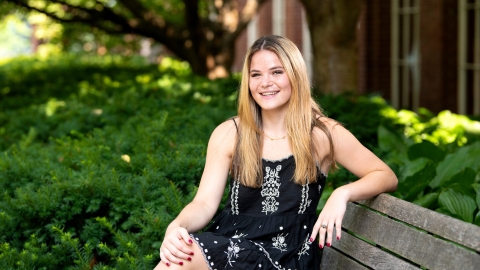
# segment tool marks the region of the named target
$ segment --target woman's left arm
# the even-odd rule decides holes
[[[333,231],[335,227],[338,241],[341,236],[341,226],[347,203],[353,201],[368,199],[381,193],[395,191],[397,186],[398,181],[393,171],[381,160],[374,154],[360,143],[349,131],[340,125],[334,123],[333,120],[328,120],[326,124],[329,128],[333,139],[334,153],[335,161],[355,175],[360,179],[345,185],[338,188],[331,194],[319,216],[312,233],[312,240],[316,239],[316,234],[319,233],[319,244],[322,249],[326,241],[327,247],[332,244]],[[326,137],[323,137],[321,145],[325,145]]]

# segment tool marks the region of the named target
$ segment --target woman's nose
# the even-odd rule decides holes
[[[263,87],[268,87],[272,85],[272,82],[270,76],[266,75],[268,76],[264,76],[262,79],[262,83],[261,81]]]

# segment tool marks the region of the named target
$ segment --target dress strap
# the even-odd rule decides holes
[[[233,121],[235,125],[237,132],[238,134],[238,126],[234,118],[231,118]]]

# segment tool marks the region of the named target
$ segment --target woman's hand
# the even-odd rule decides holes
[[[168,266],[173,263],[176,264],[183,265],[183,261],[191,261],[191,256],[194,255],[192,247],[193,241],[185,228],[179,227],[175,227],[171,229],[167,229],[164,240],[160,248],[160,254],[161,262],[165,263]]]
[[[312,232],[310,241],[313,242],[316,238],[318,232],[319,236],[319,247],[322,248],[326,245],[327,246],[331,246],[333,239],[333,230],[336,229],[336,237],[339,241],[341,237],[341,227],[343,218],[346,210],[346,206],[349,199],[348,190],[344,189],[340,187],[331,194],[319,216],[315,225]]]

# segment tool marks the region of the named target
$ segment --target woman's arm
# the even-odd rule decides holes
[[[346,129],[332,120],[327,120],[326,123],[332,135],[335,154],[334,157],[337,162],[359,178],[357,181],[347,184],[336,189],[330,196],[317,221],[312,233],[312,239],[315,239],[318,232],[320,233],[319,244],[323,247],[326,239],[326,245],[330,246],[332,242],[333,230],[335,227],[338,241],[341,236],[341,226],[347,203],[351,201],[356,201],[370,198],[384,192],[388,192],[396,190],[398,180],[392,170],[381,160],[369,150],[365,147]],[[328,146],[328,141],[326,136],[317,133],[321,146]],[[325,228],[322,227],[323,224],[328,226]],[[325,239],[325,232],[328,234]]]
[[[205,165],[199,187],[195,197],[180,213],[170,224],[166,231],[164,240],[160,249],[160,256],[163,263],[177,263],[188,258],[192,252],[190,246],[193,242],[190,238],[189,233],[198,231],[206,226],[215,214],[217,210],[223,195],[230,166],[237,132],[233,121],[226,121],[218,126],[211,135],[208,145]]]

